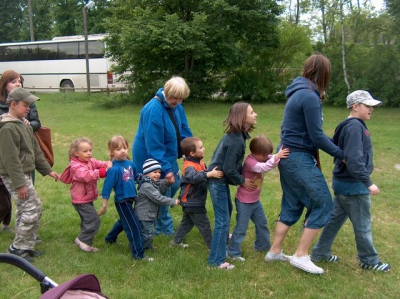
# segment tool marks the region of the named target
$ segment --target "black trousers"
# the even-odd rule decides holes
[[[211,248],[212,235],[211,230],[210,222],[206,213],[187,212],[183,212],[182,219],[176,232],[174,236],[174,243],[181,243],[186,235],[190,232],[194,225],[197,227],[205,242],[208,248]]]

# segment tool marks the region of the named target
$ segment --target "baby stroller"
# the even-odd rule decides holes
[[[0,263],[7,263],[17,267],[23,270],[38,281],[40,282],[42,296],[39,298],[42,299],[110,299],[103,294],[102,294],[98,279],[93,274],[82,274],[71,280],[59,285],[46,276],[43,272],[21,257],[11,254],[0,253]]]

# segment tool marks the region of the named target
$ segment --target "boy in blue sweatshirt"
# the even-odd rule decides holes
[[[370,196],[379,194],[379,189],[371,180],[370,176],[373,170],[373,151],[370,133],[364,122],[370,119],[374,106],[380,105],[381,101],[374,100],[368,92],[361,90],[357,90],[347,96],[347,106],[350,111],[349,117],[338,125],[333,136],[333,142],[343,150],[345,163],[336,157],[333,173],[332,187],[335,195],[334,202],[334,210],[317,243],[313,249],[311,259],[316,262],[321,261],[335,262],[339,260],[337,256],[331,254],[331,247],[340,229],[348,218],[352,222],[358,254],[359,264],[362,269],[386,272],[390,271],[390,265],[380,261],[372,239],[371,216],[370,208],[371,204]]]

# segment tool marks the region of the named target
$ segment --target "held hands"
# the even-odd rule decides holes
[[[218,166],[214,168],[212,168],[214,169],[208,172],[207,173],[207,178],[220,178],[224,176],[224,175],[223,171],[217,170]]]
[[[289,148],[285,148],[284,150],[283,146],[283,144],[280,149],[276,155],[275,156],[276,160],[284,158],[288,158],[287,157],[290,153],[290,152]]]
[[[107,170],[112,167],[113,164],[112,161],[106,161],[107,166],[106,169]]]
[[[243,184],[241,185],[245,188],[250,191],[253,191],[257,189],[258,187],[256,183],[252,180],[248,178],[245,178],[245,180]]]
[[[380,193],[378,192],[380,192],[378,187],[374,184],[369,187],[368,188],[370,192],[371,195],[376,195]]]
[[[180,202],[177,198],[175,201],[175,205],[177,206],[181,203]]]
[[[56,183],[59,179],[59,174],[57,174],[57,173],[53,171],[48,174],[49,176],[54,178]]]

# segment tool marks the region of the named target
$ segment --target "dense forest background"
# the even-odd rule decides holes
[[[331,60],[333,68],[332,80],[327,93],[327,102],[336,105],[343,105],[346,94],[357,89],[365,89],[388,106],[400,106],[400,0],[384,0],[384,7],[378,12],[368,0],[205,0],[96,0],[94,8],[88,11],[88,34],[108,33],[107,54],[117,62],[115,71],[123,75],[132,87],[132,100],[141,102],[151,97],[156,89],[167,79],[173,75],[179,75],[186,78],[191,88],[191,99],[200,101],[212,99],[243,100],[253,102],[285,102],[283,93],[288,83],[301,73],[302,64],[309,55],[316,51],[324,54]],[[17,0],[0,2],[0,43],[19,41],[46,40],[59,36],[83,34],[83,9],[87,2],[74,0]]]

